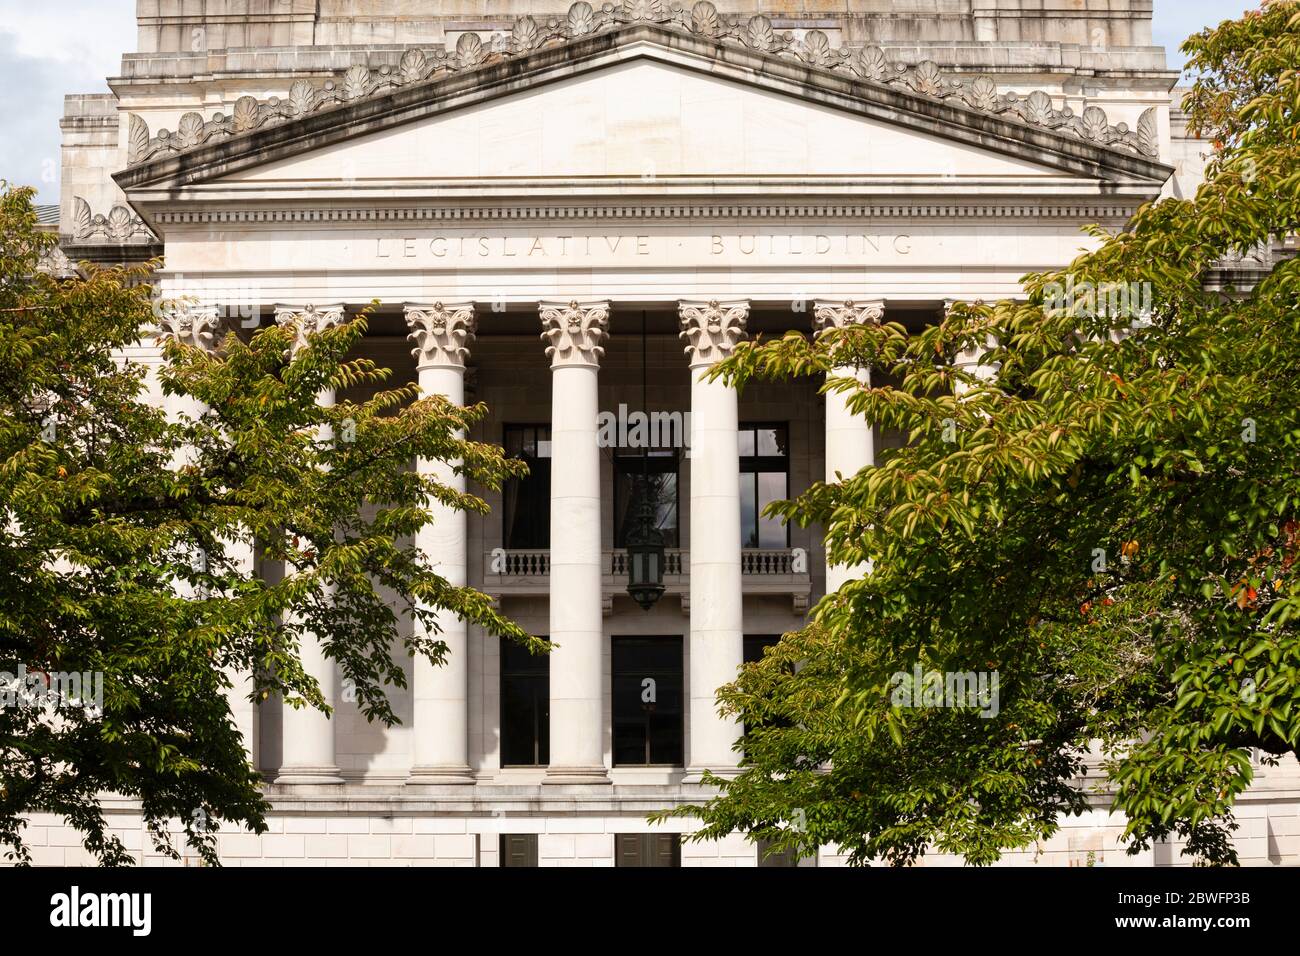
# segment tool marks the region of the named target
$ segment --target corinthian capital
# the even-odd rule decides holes
[[[447,367],[463,369],[469,353],[468,345],[475,339],[476,321],[473,302],[467,302],[446,304],[437,302],[431,305],[409,304],[405,305],[405,318],[411,331],[407,338],[417,344],[412,353],[417,362],[417,368]]]
[[[692,368],[711,365],[729,356],[737,344],[745,338],[749,300],[733,300],[727,301],[711,300],[707,302],[679,301],[680,331],[679,337],[687,342],[685,350]]]
[[[819,300],[815,302],[813,325],[815,332],[820,333],[832,329],[842,329],[852,325],[878,324],[882,320],[884,313],[884,301],[879,299],[862,301],[847,300],[841,301],[827,301]]]
[[[314,306],[276,305],[274,309],[275,321],[279,326],[294,330],[295,338],[290,351],[296,352],[307,345],[309,336],[339,325],[344,321],[344,306],[340,304],[321,307]]]
[[[158,313],[158,321],[155,333],[159,341],[171,340],[187,346],[213,351],[216,347],[222,330],[222,322],[216,305],[196,305],[177,301],[167,303]]]
[[[543,330],[541,337],[548,343],[545,350],[552,363],[552,368],[564,366],[579,366],[598,367],[604,353],[603,342],[608,337],[609,305],[607,301],[592,303],[581,303],[571,301],[567,303],[541,302],[539,308]]]

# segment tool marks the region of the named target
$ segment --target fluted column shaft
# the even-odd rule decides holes
[[[334,729],[329,716],[310,706],[295,708],[285,706],[282,717],[282,764],[275,782],[279,784],[339,784],[343,782],[337,763]],[[343,322],[343,305],[324,307],[275,306],[276,323],[296,329],[295,352],[307,344],[307,336]],[[331,707],[337,704],[337,684],[335,663],[327,657],[319,637],[312,632],[300,629],[299,651],[304,671],[317,681],[324,699]],[[323,390],[316,399],[322,407],[332,407],[335,402],[334,390]],[[333,439],[328,429],[323,429],[322,440]],[[326,598],[330,596],[333,587],[325,584]]]
[[[875,464],[875,451],[872,425],[861,416],[853,414],[849,407],[850,393],[827,392],[825,396],[825,481],[829,484],[850,478],[863,468]],[[850,300],[837,302],[817,301],[814,312],[814,330],[820,334],[829,330],[870,323],[879,323],[883,315],[883,301],[857,302]],[[846,581],[862,576],[868,569],[863,565],[849,566],[828,563],[826,569],[826,592],[834,592]],[[870,384],[869,368],[838,363],[826,378],[854,378],[866,385]]]
[[[697,783],[706,769],[721,777],[735,775],[741,755],[733,749],[743,730],[738,719],[719,715],[715,692],[735,678],[743,660],[743,606],[741,557],[738,398],[736,390],[720,380],[706,381],[710,368],[729,354],[744,336],[748,312],[748,301],[714,302],[681,302],[678,310],[691,372],[690,578],[691,584],[688,691],[690,736],[685,780]]]
[[[471,784],[475,781],[468,760],[468,623],[447,609],[437,610],[437,638],[447,646],[444,661],[439,667],[418,654],[413,661],[412,765],[407,784]],[[405,312],[417,365],[418,383],[422,396],[440,395],[456,405],[464,405],[465,360],[476,330],[473,302],[406,306]],[[460,587],[467,585],[467,522],[465,513],[432,500],[428,506],[434,519],[416,534],[416,545],[449,584]],[[417,458],[416,471],[456,491],[465,491],[465,477],[456,471],[456,463]]]
[[[550,655],[550,763],[545,781],[554,784],[608,783],[602,717],[603,630],[601,546],[600,457],[597,436],[598,414],[598,371],[608,327],[608,303],[540,303],[540,313],[552,372],[549,637],[558,645]]]

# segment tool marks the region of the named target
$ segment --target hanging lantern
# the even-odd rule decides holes
[[[628,570],[629,576],[627,592],[639,606],[648,612],[664,593],[664,551],[663,536],[656,526],[656,506],[645,475],[637,477],[634,486],[633,523],[627,536]]]

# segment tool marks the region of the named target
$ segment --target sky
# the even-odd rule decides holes
[[[104,77],[119,73],[121,52],[135,49],[135,0],[0,0],[0,179],[39,187],[38,203],[58,202],[60,121],[65,93],[108,91]],[[1253,4],[1250,0],[1155,0],[1154,41],[1167,47],[1171,67],[1181,67],[1184,59],[1176,50],[1184,38],[1206,26],[1238,15]],[[567,5],[566,0],[545,0],[538,6],[555,11]]]

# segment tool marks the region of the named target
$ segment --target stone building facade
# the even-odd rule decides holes
[[[274,808],[269,835],[223,835],[226,864],[756,865],[760,853],[745,837],[681,846],[645,821],[646,812],[701,798],[700,771],[734,769],[736,725],[717,716],[712,695],[765,642],[794,627],[848,572],[825,566],[815,529],[784,529],[758,517],[763,502],[862,466],[900,437],[871,429],[807,382],[753,386],[741,396],[699,376],[743,338],[889,317],[915,329],[937,319],[950,300],[1017,297],[1023,274],[1063,266],[1091,242],[1080,229],[1091,222],[1119,229],[1142,202],[1195,189],[1203,148],[1186,134],[1174,72],[1151,37],[1151,0],[851,0],[847,3],[641,0],[562,7],[512,0],[138,0],[138,51],[126,53],[110,94],[69,96],[63,124],[62,245],[69,258],[135,262],[163,253],[162,290],[197,302],[175,335],[224,324],[327,323],[379,299],[365,353],[425,389],[491,408],[476,434],[530,460],[535,476],[492,498],[489,517],[436,522],[425,543],[450,575],[496,595],[505,613],[561,646],[541,668],[448,619],[449,667],[414,667],[391,730],[366,724],[321,659],[313,663],[337,705],[333,720],[237,700],[235,711]],[[638,454],[610,437],[640,411],[687,430],[652,455],[668,542],[666,596],[648,613],[626,597],[625,516]],[[1246,862],[1295,862],[1300,851],[1297,778],[1270,769],[1240,805],[1239,851]],[[1176,846],[1125,858],[1101,787],[1093,813],[1068,823],[1053,843],[1007,860],[1061,865],[1178,863]],[[40,818],[31,832],[39,863],[82,862],[76,834]],[[118,833],[153,864],[133,806],[109,801]],[[656,707],[641,707],[645,674],[656,682]],[[831,846],[806,866],[843,862]],[[134,357],[157,363],[157,344],[145,342]]]

